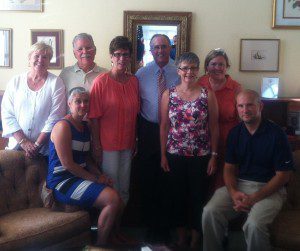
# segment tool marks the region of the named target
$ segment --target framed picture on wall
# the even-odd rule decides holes
[[[9,11],[30,11],[41,12],[43,11],[42,4],[42,0],[0,0],[0,10]]]
[[[300,28],[300,1],[298,0],[273,0],[273,14],[272,27],[275,28],[288,28],[293,29]]]
[[[9,68],[13,67],[12,66],[12,29],[6,28],[0,28],[0,68],[4,67]]]
[[[240,71],[267,72],[278,72],[279,68],[279,57],[280,39],[241,39],[240,46]]]
[[[37,42],[43,41],[48,44],[52,46],[53,50],[53,56],[50,62],[50,64],[49,68],[52,69],[62,69],[64,65],[63,36],[63,30],[44,30],[32,29],[31,32],[31,44],[33,44]]]
[[[266,98],[274,98],[272,99],[278,98],[279,84],[279,78],[277,77],[264,77],[262,78],[261,93],[261,97]]]

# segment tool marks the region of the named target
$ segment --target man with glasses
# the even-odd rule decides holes
[[[86,33],[80,33],[74,37],[72,44],[73,44],[73,51],[74,55],[77,60],[75,65],[64,68],[60,74],[60,76],[65,84],[67,91],[68,91],[75,87],[81,86],[90,91],[94,79],[101,73],[107,71],[107,70],[98,66],[94,61],[96,53],[96,47],[93,40],[92,36]]]
[[[174,61],[170,59],[170,53],[171,49],[170,40],[165,34],[155,34],[150,41],[150,50],[153,56],[154,61],[150,62],[144,67],[139,69],[136,75],[139,81],[141,108],[141,115],[139,119],[138,130],[138,152],[141,190],[141,196],[144,221],[148,228],[148,238],[155,241],[163,241],[168,233],[164,229],[168,224],[164,222],[167,216],[162,211],[163,181],[162,183],[163,173],[161,166],[159,125],[160,117],[160,106],[161,96],[164,90],[178,84],[180,80]]]

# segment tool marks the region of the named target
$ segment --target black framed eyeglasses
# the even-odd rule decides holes
[[[200,70],[199,69],[199,67],[178,67],[178,69],[184,72],[188,72],[189,70],[193,72]]]
[[[121,58],[123,56],[125,58],[129,58],[130,56],[130,54],[128,53],[113,53],[112,55],[117,58]]]

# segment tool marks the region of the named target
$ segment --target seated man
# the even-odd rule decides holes
[[[279,126],[270,121],[261,118],[261,113],[263,106],[257,93],[251,90],[244,90],[238,94],[236,99],[238,113],[242,122],[231,130],[228,136],[224,170],[224,176],[225,186],[217,190],[203,210],[202,220],[204,251],[214,251],[223,250],[223,240],[225,231],[229,221],[244,212],[248,214],[247,220],[243,226],[248,251],[271,250],[269,235],[268,226],[279,212],[285,199],[285,190],[284,186],[289,180],[290,174],[293,169],[293,163],[291,150],[286,136]]]

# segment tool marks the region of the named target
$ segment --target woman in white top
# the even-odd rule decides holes
[[[29,71],[14,77],[8,82],[6,90],[3,97],[1,114],[2,114],[3,133],[2,136],[10,139],[9,140],[7,149],[25,150],[26,155],[30,158],[34,158],[39,152],[43,155],[48,155],[48,141],[49,135],[55,122],[64,116],[66,112],[66,100],[65,87],[61,79],[48,71],[50,61],[53,55],[52,47],[42,42],[36,42],[30,49],[28,56],[30,69]]]

